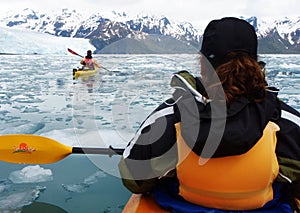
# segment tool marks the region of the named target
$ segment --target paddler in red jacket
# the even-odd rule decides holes
[[[92,52],[93,51],[89,50],[88,49],[87,54],[80,62],[81,65],[83,65],[83,70],[92,70],[96,68],[100,68],[101,66],[95,59],[94,60],[92,56]]]

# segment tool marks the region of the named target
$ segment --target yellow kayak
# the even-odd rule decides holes
[[[95,75],[98,71],[100,69],[85,70],[81,70],[73,69],[73,79],[75,79],[81,76],[86,76]]]
[[[157,204],[152,196],[147,196],[140,194],[132,194],[132,195],[128,201],[122,212],[123,213],[168,213],[170,212],[163,209]]]

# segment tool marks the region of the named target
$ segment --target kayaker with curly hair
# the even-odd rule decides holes
[[[175,90],[172,97],[164,102],[153,111],[142,124],[134,137],[127,146],[119,164],[119,168],[123,183],[132,193],[153,196],[156,202],[163,208],[172,212],[212,212],[216,213],[227,212],[299,212],[300,186],[300,113],[276,97],[279,91],[275,88],[268,86],[261,66],[258,62],[257,47],[257,36],[254,28],[247,21],[237,18],[227,17],[222,19],[210,21],[204,32],[200,57],[201,77],[195,77],[186,71],[177,72],[172,78],[171,85]]]

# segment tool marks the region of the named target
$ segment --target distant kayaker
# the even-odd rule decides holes
[[[89,70],[97,68],[100,68],[101,66],[95,59],[94,60],[92,56],[92,52],[93,51],[89,50],[88,49],[87,54],[80,62],[81,65],[83,65],[83,68],[81,69],[86,70],[86,69]]]
[[[300,188],[300,113],[285,103],[277,97],[279,90],[268,86],[258,60],[257,49],[257,36],[254,28],[246,20],[229,17],[209,22],[205,30],[200,55],[200,71],[201,77],[195,77],[187,71],[181,71],[172,76],[171,85],[175,90],[172,97],[165,101],[152,112],[141,125],[133,139],[128,144],[119,163],[119,169],[123,183],[131,192],[152,195],[160,206],[172,212],[208,212],[221,213],[238,211],[243,212],[299,212]]]

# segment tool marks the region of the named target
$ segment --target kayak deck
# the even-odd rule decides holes
[[[169,211],[163,209],[157,204],[152,196],[147,196],[140,194],[132,194],[132,195],[128,201],[122,212],[123,213],[168,213]]]

